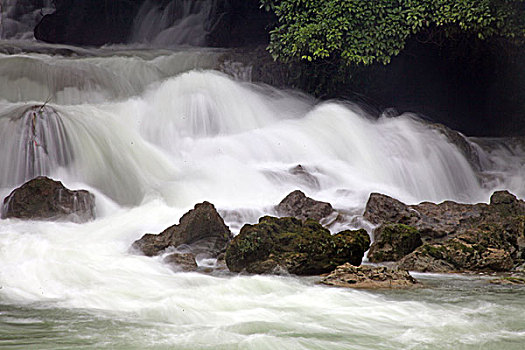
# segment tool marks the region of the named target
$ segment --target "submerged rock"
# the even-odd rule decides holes
[[[408,205],[387,196],[379,194],[371,194],[365,210],[364,217],[373,223],[382,225],[376,230],[377,242],[372,245],[370,257],[372,261],[401,260],[399,264],[402,269],[429,272],[476,271],[508,271],[523,261],[525,249],[525,202],[506,191],[497,191],[492,196],[489,204],[462,204],[449,201],[438,204],[426,202],[416,205]],[[390,229],[386,238],[382,236],[382,231],[391,224],[412,226],[412,240],[405,236],[410,230],[396,233]],[[420,234],[421,245],[417,239],[416,231]]]
[[[341,287],[354,288],[376,289],[385,288],[408,288],[416,286],[418,282],[405,270],[401,270],[397,268],[391,268],[384,266],[376,266],[364,265],[357,267],[347,263],[339,266],[332,272],[328,275],[322,278],[321,283],[328,285]]]
[[[525,285],[525,275],[514,275],[512,276],[504,276],[490,281],[491,284],[508,285]]]
[[[319,221],[331,215],[335,212],[330,203],[315,200],[306,196],[301,190],[297,190],[292,192],[288,195],[277,205],[276,209],[279,215],[295,217],[302,220],[311,219]]]
[[[47,220],[67,220],[77,222],[84,222],[95,218],[95,199],[94,195],[85,190],[72,191],[63,186],[61,182],[53,180],[47,177],[41,176],[33,179],[27,182],[18,188],[12,191],[10,195],[5,198],[2,209],[2,218],[38,219]]]
[[[245,225],[227,248],[225,260],[228,267],[232,272],[246,271],[250,273],[273,273],[283,270],[293,274],[302,275],[312,275],[325,273],[346,262],[356,265],[360,265],[365,251],[369,248],[370,240],[366,230],[351,231],[347,230],[332,236],[329,231],[317,222],[308,218],[305,222],[293,217],[278,218],[266,216],[261,218],[258,224],[252,225]]]
[[[169,227],[159,234],[146,234],[140,239],[133,243],[132,248],[139,251],[148,256],[154,256],[160,253],[170,246],[176,248],[182,245],[187,245],[186,249],[190,250],[193,255],[202,254],[209,257],[215,257],[225,250],[227,243],[232,239],[232,234],[212,204],[208,202],[205,202],[195,205],[194,209],[183,215],[178,225],[174,225]]]
[[[166,256],[162,261],[167,264],[172,266],[174,270],[179,271],[195,271],[199,268],[196,262],[195,257],[192,253],[173,253]]]

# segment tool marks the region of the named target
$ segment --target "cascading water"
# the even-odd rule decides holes
[[[184,273],[174,272],[158,258],[139,256],[128,251],[131,243],[147,232],[157,233],[175,223],[195,203],[205,200],[214,203],[234,232],[265,214],[274,214],[274,206],[292,190],[301,189],[313,198],[328,201],[345,216],[332,230],[367,226],[360,217],[370,192],[382,192],[409,203],[450,199],[465,202],[488,201],[491,191],[503,188],[525,198],[525,148],[521,140],[465,139],[477,157],[471,159],[441,130],[411,115],[376,118],[345,102],[318,102],[309,96],[236,80],[217,70],[220,52],[204,49],[184,51],[141,50],[133,48],[80,49],[34,43],[0,42],[1,52],[26,52],[0,55],[0,198],[28,179],[41,174],[56,178],[72,189],[86,188],[95,194],[98,219],[84,224],[0,219],[0,347],[49,349],[64,348],[290,349],[521,349],[525,339],[523,290],[488,285],[485,277],[417,275],[431,287],[409,291],[355,291],[318,286],[315,278]]]
[[[160,47],[170,47],[178,45],[183,45],[204,46],[207,42],[207,36],[213,28],[216,21],[220,20],[220,14],[221,6],[224,1],[214,0],[203,0],[199,1],[189,0],[172,1],[167,2],[147,0],[142,6],[134,22],[132,33],[131,42],[138,43],[146,43],[153,46]]]
[[[0,39],[33,39],[33,29],[43,16],[54,11],[54,7],[53,0],[0,0]]]
[[[10,164],[2,169],[0,187],[6,187],[22,183],[39,175],[49,175],[52,170],[62,167],[67,167],[72,162],[71,145],[69,138],[65,130],[63,122],[57,111],[44,105],[38,106],[17,108],[8,111],[5,115],[0,117],[0,138],[4,143],[3,151],[0,159],[2,164]]]

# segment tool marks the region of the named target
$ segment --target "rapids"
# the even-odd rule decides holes
[[[157,233],[174,223],[195,204],[206,199],[215,204],[235,234],[244,223],[252,223],[265,214],[275,214],[273,207],[292,190],[301,189],[312,198],[328,201],[346,217],[331,230],[371,226],[360,218],[370,192],[383,192],[406,202],[454,200],[464,202],[487,202],[494,189],[507,189],[521,198],[525,198],[525,147],[522,140],[488,139],[465,139],[477,155],[474,161],[429,122],[409,114],[394,117],[369,115],[348,101],[321,102],[295,91],[284,91],[234,78],[220,71],[220,51],[207,49],[153,50],[130,46],[83,49],[29,42],[2,41],[0,50],[0,198],[28,179],[43,174],[61,180],[67,187],[88,189],[97,196],[97,220],[84,224],[7,219],[0,222],[0,347],[50,349],[83,348],[139,349],[145,348],[190,349],[521,349],[525,341],[524,290],[490,285],[485,277],[418,275],[427,287],[415,291],[383,292],[346,290],[316,285],[317,279],[288,276],[237,276],[218,271],[212,274],[176,273],[158,259],[130,254],[129,245],[148,231]],[[290,171],[300,164],[310,176]],[[199,264],[213,266],[214,262],[199,260]]]

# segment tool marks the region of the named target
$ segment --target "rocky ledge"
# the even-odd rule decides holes
[[[322,278],[321,283],[332,286],[352,288],[378,289],[389,288],[408,288],[415,287],[418,283],[407,271],[396,268],[392,268],[384,266],[376,266],[364,265],[357,267],[347,263],[337,267],[333,272]]]
[[[360,265],[365,251],[369,248],[370,240],[366,230],[346,231],[333,235],[315,220],[308,219],[304,222],[294,217],[277,218],[267,216],[261,218],[258,224],[243,226],[238,236],[233,239],[226,251],[226,263],[231,272],[245,271],[249,273],[278,273],[284,271],[292,274],[303,275],[315,275],[329,272],[344,263],[349,262],[354,265]]]
[[[525,202],[506,191],[497,191],[492,196],[489,204],[462,204],[449,201],[438,204],[426,202],[416,205],[407,205],[393,198],[377,193],[371,194],[363,217],[373,223],[379,225],[374,234],[376,238],[370,249],[369,258],[372,262],[397,261],[400,268],[408,270],[427,272],[509,271],[523,262],[525,255]]]
[[[62,183],[43,176],[39,176],[25,183],[21,186],[12,191],[10,195],[5,198],[2,209],[1,215],[2,219],[9,218],[31,219],[46,220],[64,220],[78,222],[83,222],[91,220],[95,218],[95,199],[94,195],[87,191],[83,190],[73,191],[66,188]]]

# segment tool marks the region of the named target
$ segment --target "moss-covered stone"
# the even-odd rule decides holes
[[[250,273],[271,273],[277,270],[284,269],[290,273],[301,275],[311,275],[329,272],[339,265],[349,262],[355,265],[359,265],[365,252],[371,243],[365,230],[349,231],[344,231],[332,236],[329,231],[317,222],[313,220],[302,221],[293,217],[278,218],[266,216],[260,219],[257,225],[245,225],[237,236],[231,242],[226,251],[226,264],[231,271],[238,272],[245,270]]]
[[[378,227],[375,231],[375,240],[370,248],[368,255],[369,260],[372,262],[397,261],[413,251],[418,247],[423,244],[419,231],[413,227],[402,224],[386,224]]]
[[[488,247],[482,244],[472,244],[462,240],[461,236],[442,243],[430,244],[424,244],[412,253],[401,260],[399,266],[404,269],[416,271],[429,272],[445,272],[468,271],[509,271],[513,266],[513,260],[509,251],[503,248],[499,248],[492,246]]]
[[[375,232],[376,240],[369,251],[369,259],[374,262],[394,260],[406,249],[410,254],[400,259],[400,266],[408,270],[441,272],[464,271],[509,271],[525,262],[525,202],[507,191],[498,191],[493,193],[490,203],[464,204],[447,201],[438,204],[426,202],[415,205],[407,205],[387,196],[376,194],[371,195],[364,214],[365,218],[373,223],[381,225]],[[408,248],[414,249],[405,243],[418,236],[409,234],[410,230],[403,231],[403,224],[411,226],[419,232],[421,240],[426,243],[410,253]]]

